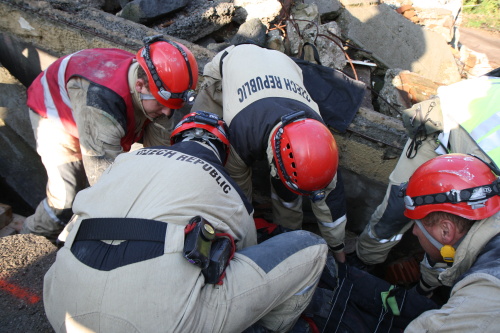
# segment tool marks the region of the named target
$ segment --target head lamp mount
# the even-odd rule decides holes
[[[166,101],[171,98],[182,99],[187,105],[192,105],[196,96],[196,92],[191,88],[179,93],[174,93],[167,90],[156,69],[151,58],[150,49],[150,45],[160,41],[168,43],[176,48],[182,56],[187,66],[189,77],[189,87],[193,86],[193,75],[188,57],[186,53],[177,43],[163,38],[163,35],[156,35],[143,38],[144,47],[141,53],[141,55],[144,59],[154,83],[158,90],[158,95]]]

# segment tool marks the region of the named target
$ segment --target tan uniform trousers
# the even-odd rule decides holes
[[[83,164],[79,141],[53,122],[30,110],[29,114],[37,145],[37,153],[40,155],[48,177],[48,181],[46,189],[46,198],[37,207],[35,213],[26,219],[21,233],[31,233],[44,236],[54,241],[72,215],[71,207],[77,192],[88,186]]]
[[[56,332],[191,332],[219,332],[238,333],[256,323],[274,332],[288,332],[309,303],[324,267],[328,250],[324,241],[318,236],[306,231],[296,231],[278,235],[261,244],[245,248],[237,252],[227,268],[222,285],[205,284],[200,268],[189,263],[182,255],[184,225],[168,224],[165,240],[165,252],[161,256],[106,271],[94,269],[80,262],[71,251],[74,235],[70,234],[64,246],[58,253],[57,259],[44,278],[44,303],[47,316]]]

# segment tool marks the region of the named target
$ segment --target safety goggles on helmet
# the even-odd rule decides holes
[[[500,206],[500,179],[492,172],[499,171],[475,155],[449,154],[437,157],[425,163],[417,169],[408,182],[401,184],[399,194],[404,200],[406,216],[413,219],[421,219],[429,213],[435,211],[443,211],[473,220],[483,219],[494,214]]]
[[[300,195],[307,196],[311,199],[312,202],[316,202],[325,198],[326,194],[325,190],[321,189],[310,191],[303,190],[294,182],[288,172],[282,157],[282,138],[285,132],[284,127],[292,123],[307,119],[305,116],[305,111],[298,111],[286,115],[281,118],[281,125],[275,132],[272,138],[275,158],[274,160],[278,168],[278,174],[287,187],[293,192]]]
[[[446,192],[411,197],[405,194],[408,183],[403,183],[400,189],[400,196],[404,197],[405,207],[410,210],[414,210],[417,206],[446,203],[457,204],[461,202],[467,202],[471,207],[473,209],[484,207],[486,200],[500,194],[499,188],[500,180],[497,178],[493,183],[480,186],[460,190],[452,189]]]
[[[203,141],[211,146],[217,151],[219,150],[214,146],[212,140],[217,140],[222,144],[224,152],[223,164],[225,163],[229,154],[229,148],[228,129],[224,120],[223,120],[215,114],[203,111],[197,111],[188,114],[181,119],[172,132],[171,137],[171,145],[182,140],[194,140]]]
[[[158,91],[157,92],[160,98],[166,103],[169,99],[182,99],[187,105],[192,105],[196,96],[196,92],[191,88],[193,85],[193,75],[190,62],[189,61],[187,53],[176,43],[172,41],[164,39],[162,35],[155,35],[143,39],[144,44],[145,44],[142,50],[141,55],[144,59],[154,83]],[[152,44],[159,41],[168,43],[176,48],[182,56],[186,64],[189,76],[189,80],[188,89],[179,93],[174,93],[165,89],[165,85],[161,79],[151,58],[150,48]]]

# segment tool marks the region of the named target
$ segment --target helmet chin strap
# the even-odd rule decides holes
[[[453,263],[456,249],[459,245],[463,239],[463,237],[456,242],[454,246],[450,245],[443,245],[438,241],[426,230],[421,221],[416,219],[415,222],[420,229],[424,235],[432,244],[434,246],[439,250],[442,257],[445,262],[449,263]]]
[[[151,121],[154,125],[155,126],[163,130],[166,130],[166,128],[157,121],[159,120],[165,116],[165,115],[160,116],[156,118],[154,118],[150,116],[146,113],[142,104],[141,102],[141,109],[146,118]],[[151,94],[147,94],[139,93],[140,100],[156,100],[156,98]],[[173,112],[175,110],[172,110],[172,114]]]

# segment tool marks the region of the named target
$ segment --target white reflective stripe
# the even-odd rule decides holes
[[[390,242],[400,241],[402,239],[403,235],[404,234],[398,234],[389,239],[380,239],[374,236],[370,228],[368,234],[370,238],[377,240],[379,243],[384,244]]]
[[[478,141],[483,136],[491,131],[496,128],[500,126],[500,111],[491,116],[480,124],[473,130],[469,133],[475,141]]]
[[[448,150],[447,152],[444,147],[448,147],[450,133],[448,129],[448,131],[443,130],[445,131],[441,132],[438,136],[438,139],[441,143],[443,145],[439,145],[435,150],[435,152],[439,155],[448,154]]]
[[[63,126],[56,108],[54,104],[46,78],[46,72],[44,72],[44,74],[41,79],[41,83],[43,87],[44,93],[44,101],[47,113],[47,118],[51,119],[52,121],[57,122],[59,126],[63,127]]]
[[[295,294],[293,295],[302,295],[310,291],[314,286],[315,285],[310,285],[306,286],[306,287]]]
[[[44,199],[43,202],[43,206],[45,210],[51,219],[55,221],[55,222],[64,226],[65,224],[60,220],[58,218],[54,213],[52,209],[50,208],[48,204],[47,199]]]
[[[298,196],[294,201],[290,202],[283,201],[276,193],[271,193],[271,198],[279,202],[285,207],[289,209],[291,209],[297,206],[301,200],[303,198],[300,196]]]
[[[45,71],[41,81],[44,91],[44,102],[46,107],[47,113],[47,117],[54,121],[57,121],[60,126],[63,127],[59,114],[53,100],[49,87],[46,76],[46,71]],[[65,75],[66,69],[69,61],[73,55],[81,51],[72,54],[63,59],[58,70],[57,76],[59,91],[63,102],[71,109],[71,103],[68,96],[66,88]]]
[[[318,221],[319,224],[326,227],[330,228],[334,228],[343,223],[347,220],[346,215],[343,215],[343,216],[336,220],[337,221],[329,222],[324,222]]]
[[[495,132],[485,137],[479,142],[474,138],[478,144],[487,154],[491,151],[499,147],[500,145],[500,134],[499,132]]]
[[[60,65],[58,73],[58,83],[61,96],[64,103],[71,109],[71,104],[66,88],[65,75],[67,66],[69,61],[74,54],[79,53],[77,52],[76,52],[64,58]]]

